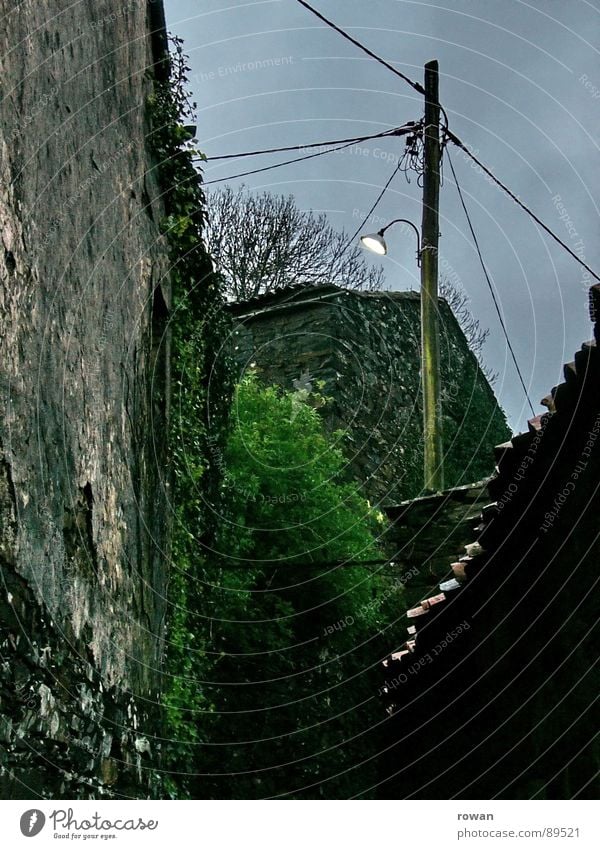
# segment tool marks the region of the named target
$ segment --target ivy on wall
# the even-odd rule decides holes
[[[207,566],[205,552],[215,535],[219,513],[220,471],[213,457],[225,440],[234,374],[222,345],[229,335],[229,320],[223,309],[222,281],[214,271],[202,238],[205,202],[201,174],[193,162],[204,157],[192,144],[195,103],[191,102],[187,87],[189,69],[180,39],[170,36],[169,74],[155,81],[153,92],[148,99],[149,139],[155,157],[166,215],[160,226],[167,240],[171,264],[172,304],[169,326],[171,341],[172,403],[168,437],[171,462],[173,527],[169,591],[169,609],[163,702],[166,709],[166,731],[173,741],[165,745],[164,766],[173,770],[189,766],[191,747],[198,739],[198,715],[207,708],[204,693],[196,682],[201,677],[205,655],[202,630],[195,618],[201,608]],[[179,795],[179,786],[167,778],[166,786],[171,795]]]

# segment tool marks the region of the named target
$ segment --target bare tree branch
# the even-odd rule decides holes
[[[242,301],[295,284],[318,285],[333,283],[352,289],[375,291],[383,288],[383,268],[369,266],[359,247],[355,245],[342,252],[347,240],[345,232],[333,230],[325,215],[300,210],[292,196],[274,195],[268,192],[253,194],[243,186],[234,189],[228,186],[207,195],[208,212],[205,235],[209,252],[226,282],[227,294],[231,300]],[[462,287],[442,274],[439,283],[439,294],[446,299],[483,371],[491,384],[498,377],[485,364],[482,352],[489,333],[471,313],[468,296]]]
[[[347,239],[345,232],[333,230],[325,215],[299,210],[292,196],[273,195],[267,192],[255,196],[243,186],[235,190],[229,187],[210,193],[207,198],[208,213],[205,235],[209,252],[226,282],[229,297],[233,300],[244,300],[294,284],[317,285],[333,283],[349,288],[369,291],[380,290],[383,285],[383,268],[371,267],[357,245],[351,246],[341,255]]]

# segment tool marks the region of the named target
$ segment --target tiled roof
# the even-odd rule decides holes
[[[392,300],[419,300],[420,296],[418,292],[412,291],[381,291],[367,292],[356,289],[348,289],[335,284],[311,285],[296,284],[261,294],[244,301],[229,302],[226,307],[235,315],[242,316],[249,312],[259,309],[265,309],[289,303],[313,302],[337,294],[347,294],[362,298],[381,298],[385,297]]]
[[[279,289],[263,293],[246,300],[232,302],[227,305],[228,309],[235,315],[242,315],[255,309],[264,308],[289,302],[311,298],[319,299],[325,295],[345,291],[340,287],[333,284],[314,286],[307,286],[303,284],[295,284]]]
[[[464,555],[448,565],[448,572],[437,592],[406,612],[407,637],[384,662],[384,679],[379,693],[390,716],[429,717],[423,721],[465,729],[470,723],[461,713],[467,703],[474,715],[486,715],[485,695],[481,691],[480,679],[501,655],[498,646],[511,656],[516,679],[521,673],[520,662],[544,683],[543,676],[552,674],[539,659],[556,636],[556,664],[574,648],[568,644],[566,624],[574,602],[587,599],[595,562],[588,552],[598,549],[600,518],[596,521],[593,514],[578,530],[577,521],[597,498],[600,487],[597,468],[600,455],[600,285],[590,289],[590,311],[594,327],[594,339],[583,344],[572,362],[564,366],[564,379],[542,402],[549,411],[528,421],[528,429],[495,449],[496,473],[488,482],[489,502],[481,512],[475,541],[465,547]],[[440,760],[440,770],[460,758],[458,745],[449,761]],[[470,688],[479,693],[471,703],[465,700],[464,690]],[[420,780],[433,786],[436,781],[424,768]],[[481,798],[471,785],[466,797]],[[504,670],[507,688],[511,686],[510,675]],[[400,726],[404,729],[414,720],[407,718]],[[519,709],[519,694],[510,696]],[[436,692],[432,698],[431,690],[446,681]],[[493,730],[495,720],[488,718],[489,728]],[[507,622],[519,623],[512,631]],[[530,631],[530,636],[523,640],[523,631]],[[437,740],[429,745],[443,748]],[[506,721],[500,712],[497,723]]]

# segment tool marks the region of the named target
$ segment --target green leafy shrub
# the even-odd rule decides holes
[[[233,370],[227,356],[223,356],[223,343],[230,331],[230,321],[223,308],[222,280],[215,274],[203,241],[205,201],[201,175],[195,163],[204,157],[192,144],[189,125],[193,123],[195,104],[190,101],[187,85],[188,68],[180,39],[171,38],[172,53],[168,60],[169,74],[166,80],[155,80],[147,105],[150,144],[155,157],[165,214],[161,227],[167,242],[171,264],[172,304],[169,325],[171,352],[172,400],[168,438],[171,461],[172,550],[169,570],[167,635],[163,701],[166,722],[163,764],[174,776],[165,780],[167,791],[175,797],[184,791],[184,783],[174,774],[191,766],[190,747],[201,739],[201,726],[195,719],[211,707],[196,679],[210,666],[206,658],[206,636],[194,613],[202,609],[204,554],[216,534],[221,475],[212,460],[214,449],[224,443],[233,386]]]
[[[380,707],[376,700],[378,662],[390,647],[388,627],[402,612],[401,589],[380,565],[355,565],[382,558],[376,542],[384,520],[344,477],[345,458],[328,435],[315,408],[321,399],[262,387],[254,377],[248,377],[237,387],[232,412],[232,428],[224,456],[223,512],[211,562],[203,576],[212,589],[204,597],[205,631],[209,631],[212,668],[204,679],[203,692],[215,709],[198,720],[202,730],[195,738],[207,741],[195,746],[194,769],[200,774],[187,786],[191,795],[242,798],[274,796],[345,798],[365,790],[375,779],[375,761],[359,768],[358,764],[376,753]]]
[[[157,81],[149,103],[150,137],[156,156],[166,211],[163,228],[172,261],[173,305],[170,319],[173,389],[169,442],[172,461],[173,526],[163,702],[165,709],[163,760],[167,793],[174,797],[250,798],[282,795],[345,798],[367,790],[375,778],[374,756],[378,745],[377,663],[390,647],[387,628],[402,612],[401,589],[379,565],[363,566],[354,562],[378,559],[377,535],[383,522],[345,477],[345,457],[325,433],[315,408],[325,400],[305,393],[282,393],[248,378],[236,390],[230,425],[232,370],[228,358],[219,355],[230,328],[222,307],[222,281],[214,273],[202,239],[205,207],[200,175],[194,163],[202,155],[192,147],[188,126],[194,110],[185,90],[188,68],[177,40],[168,83]]]

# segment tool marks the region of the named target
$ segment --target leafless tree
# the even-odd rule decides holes
[[[241,301],[294,284],[314,285],[336,283],[346,288],[376,291],[383,288],[384,274],[381,266],[370,266],[358,245],[347,245],[347,234],[333,229],[325,215],[300,210],[292,196],[274,195],[268,192],[253,194],[243,186],[235,189],[228,187],[207,194],[207,218],[205,233],[208,248],[218,270],[224,277],[229,299]],[[471,313],[468,296],[463,289],[447,276],[442,275],[439,282],[439,294],[446,299],[490,383],[497,377],[485,364],[481,353],[489,333]]]
[[[243,186],[235,190],[229,187],[207,194],[207,223],[205,233],[208,248],[217,268],[225,279],[229,297],[233,300],[245,300],[263,293],[280,289],[292,284],[316,285],[334,283],[349,288],[370,291],[381,289],[383,284],[383,268],[369,265],[358,245],[346,246],[348,235],[332,228],[325,215],[300,210],[292,196],[273,195],[267,192],[252,194]]]

